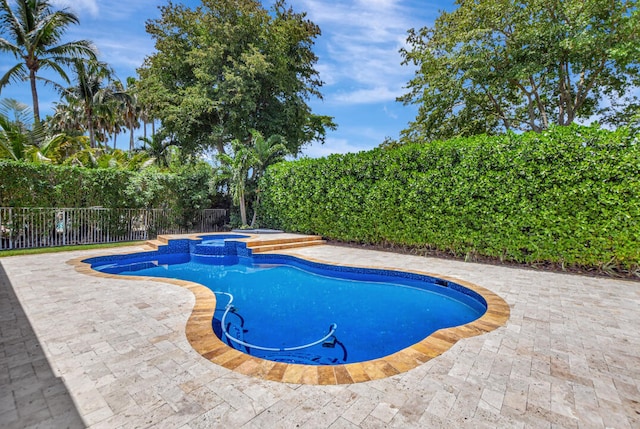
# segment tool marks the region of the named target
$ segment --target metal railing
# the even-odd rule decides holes
[[[227,209],[211,209],[196,211],[188,218],[170,209],[108,209],[99,207],[87,208],[12,208],[0,207],[0,250],[60,246],[80,244],[91,244],[154,239],[161,234],[176,234],[220,231],[227,220]]]

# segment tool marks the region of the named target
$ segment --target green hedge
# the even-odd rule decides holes
[[[2,160],[0,164],[0,206],[23,207],[83,207],[94,206],[117,207],[127,207],[123,192],[133,175],[132,172],[117,170],[94,170],[65,166],[59,166]]]
[[[212,167],[205,163],[185,166],[173,173],[165,173],[152,169],[136,172],[114,169],[88,169],[77,167],[29,163],[0,160],[0,207],[81,207],[102,206],[108,208],[172,208],[183,214],[185,219],[189,219],[195,211],[211,207],[212,196],[209,191],[213,175]]]
[[[423,145],[417,144],[346,155],[334,155],[320,159],[306,159],[278,164],[269,169],[261,185],[261,225],[304,233],[315,233],[340,241],[434,249],[462,256],[483,256],[522,263],[553,263],[604,269],[615,268],[627,271],[637,270],[640,263],[640,143],[625,130],[612,132],[593,127],[554,127],[547,132],[463,138]]]

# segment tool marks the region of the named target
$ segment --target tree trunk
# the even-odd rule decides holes
[[[549,124],[545,106],[540,97],[539,91],[534,79],[531,75],[529,78],[532,89],[536,102],[537,107],[542,119],[542,129],[546,130],[549,128]]]
[[[252,228],[256,226],[255,225],[257,220],[257,210],[259,203],[259,192],[256,192],[256,199],[253,208],[253,215],[251,225],[250,225]]]
[[[32,96],[33,107],[34,121],[34,127],[40,124],[40,118],[38,98],[37,92],[36,81],[36,72],[34,69],[30,69],[30,81]]]
[[[134,148],[134,132],[133,121],[130,121],[130,143],[129,141],[130,146],[129,151],[132,152]]]
[[[243,226],[248,224],[247,223],[246,212],[245,199],[244,192],[241,192],[240,195],[239,201],[240,209],[241,221]]]
[[[87,113],[88,124],[88,128],[90,141],[90,147],[92,148],[96,148],[95,133],[93,123],[93,118],[90,109]]]
[[[216,148],[219,154],[224,154],[226,153],[224,147],[224,143],[220,142],[217,142],[216,144]]]

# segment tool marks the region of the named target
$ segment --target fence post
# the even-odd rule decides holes
[[[13,224],[13,217],[12,208],[9,208],[9,216],[11,228],[10,227],[9,238],[9,249],[13,249],[13,235],[15,230],[15,226]]]

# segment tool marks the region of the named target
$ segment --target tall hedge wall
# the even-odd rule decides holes
[[[594,127],[555,127],[544,133],[511,134],[494,137],[480,136],[456,139],[424,145],[417,144],[346,155],[334,155],[320,159],[307,159],[277,164],[269,169],[261,185],[261,225],[299,232],[320,234],[328,238],[349,242],[398,245],[441,250],[459,255],[478,255],[525,263],[554,263],[635,271],[640,266],[640,142],[624,130],[611,132]]]
[[[93,170],[67,166],[58,166],[43,164],[26,163],[3,160],[0,164],[0,206],[25,207],[85,207],[90,206],[127,207],[123,192],[133,174],[127,171],[117,170]]]
[[[205,164],[186,166],[176,173],[163,173],[150,169],[136,172],[113,169],[90,169],[68,166],[28,163],[0,160],[0,207],[82,207],[101,206],[109,208],[171,208],[179,210],[187,216],[190,212],[211,207],[210,183],[212,178],[212,168]]]

